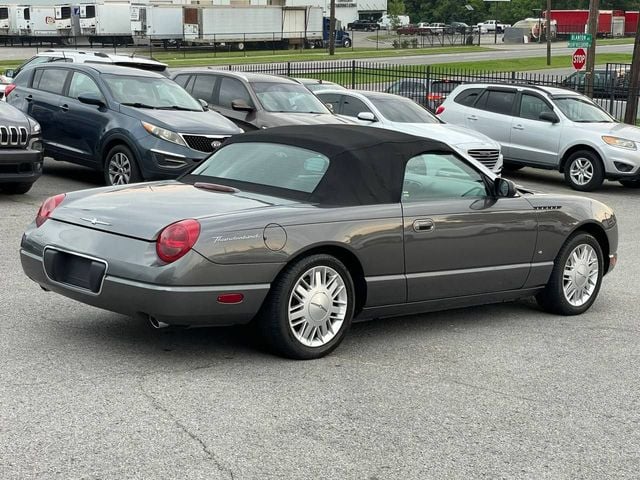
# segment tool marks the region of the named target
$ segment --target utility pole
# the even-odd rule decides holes
[[[547,0],[546,24],[545,30],[547,53],[546,60],[547,66],[551,66],[551,0]]]
[[[593,97],[593,85],[596,50],[596,40],[598,28],[599,10],[599,0],[590,0],[588,27],[588,33],[590,33],[592,37],[591,44],[588,49],[586,62],[585,83],[585,94],[589,97]]]
[[[638,22],[633,53],[631,69],[628,73],[630,80],[628,86],[628,94],[624,122],[632,125],[636,125],[636,114],[638,106],[638,92],[640,85],[640,22]]]
[[[335,0],[330,0],[330,15],[329,38],[329,55],[335,55],[335,26],[336,22],[335,15],[335,9],[336,7]]]

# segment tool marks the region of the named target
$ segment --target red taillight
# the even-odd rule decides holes
[[[63,193],[49,198],[44,201],[39,209],[35,221],[38,228],[49,218],[51,214],[59,205],[64,199],[66,195]]]
[[[5,99],[16,87],[16,85],[14,84],[10,84],[5,87],[4,93]]]
[[[170,225],[164,228],[160,234],[156,242],[156,251],[159,258],[166,263],[171,263],[177,260],[186,254],[191,249],[198,239],[200,232],[200,226],[199,222],[193,219],[186,219]]]
[[[441,105],[439,106],[438,106],[435,112],[436,115],[438,115],[444,112],[445,111],[445,107]]]
[[[432,101],[437,100],[443,100],[445,97],[441,94],[436,94],[432,93],[427,95],[427,99]]]

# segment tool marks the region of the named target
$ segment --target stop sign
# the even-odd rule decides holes
[[[572,61],[573,67],[577,70],[581,70],[584,66],[586,62],[586,53],[583,48],[579,48],[573,53],[572,57]]]

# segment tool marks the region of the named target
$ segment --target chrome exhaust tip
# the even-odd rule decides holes
[[[159,321],[154,317],[152,315],[148,317],[150,325],[155,329],[160,329],[164,328],[169,327],[169,324]]]

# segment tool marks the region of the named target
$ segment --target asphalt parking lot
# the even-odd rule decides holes
[[[356,324],[338,350],[326,358],[306,362],[286,361],[263,352],[242,328],[178,330],[153,330],[143,322],[89,307],[40,289],[22,274],[17,250],[24,227],[32,220],[41,201],[52,194],[100,185],[101,175],[70,164],[47,161],[43,178],[25,196],[0,196],[0,272],[0,478],[5,479],[165,479],[282,479],[571,478],[637,478],[640,470],[640,438],[638,288],[640,277],[640,190],[628,190],[611,181],[591,195],[616,209],[620,230],[619,265],[606,277],[598,300],[587,314],[572,319],[545,314],[529,301]],[[509,176],[519,183],[544,191],[569,193],[558,173],[526,169]]]

